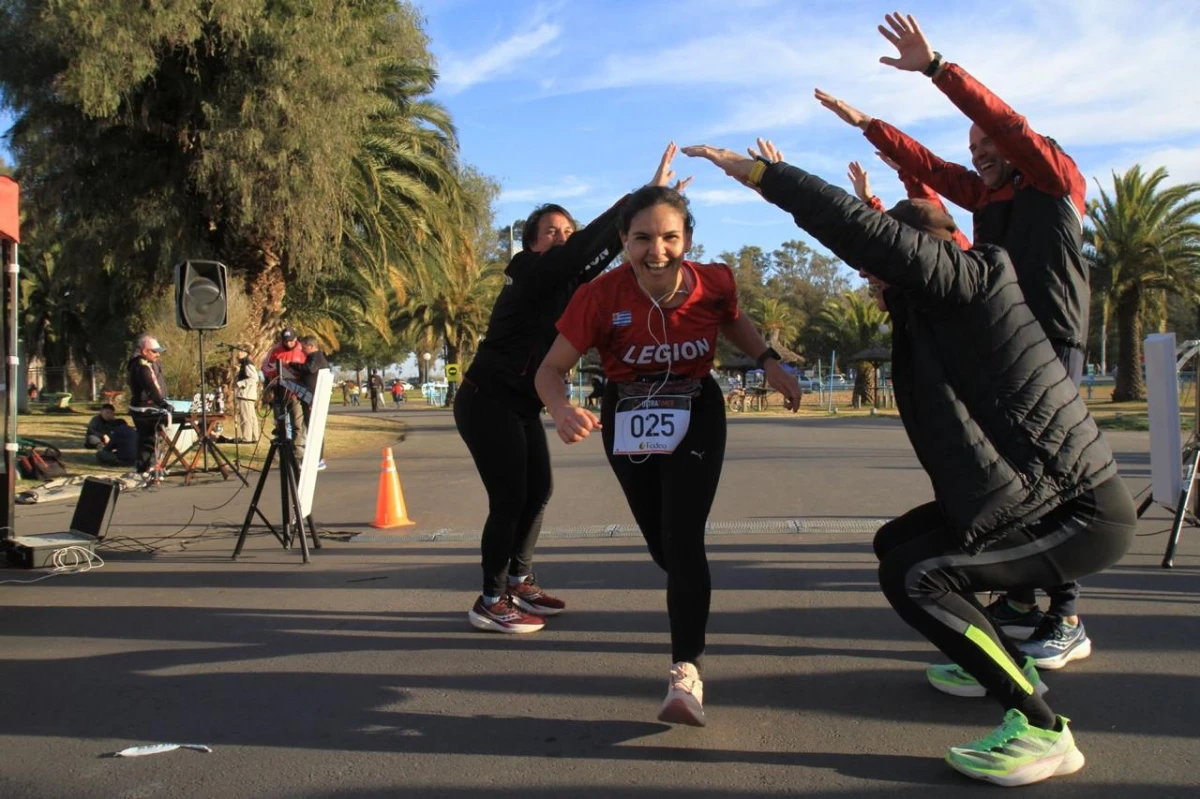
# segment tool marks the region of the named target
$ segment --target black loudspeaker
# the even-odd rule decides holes
[[[214,330],[226,327],[228,320],[226,266],[218,262],[188,260],[176,266],[176,305],[178,326],[187,330]]]

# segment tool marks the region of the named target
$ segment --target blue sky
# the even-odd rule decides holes
[[[859,132],[839,121],[811,97],[818,86],[866,112],[897,124],[946,159],[968,164],[967,121],[927,79],[879,64],[877,57],[895,52],[875,29],[896,6],[868,0],[575,0],[420,0],[441,78],[434,96],[449,109],[458,127],[464,159],[499,180],[504,190],[496,217],[500,223],[523,217],[539,202],[560,202],[582,221],[592,218],[625,192],[647,182],[666,143],[709,143],[742,150],[761,134],[783,149],[786,159],[845,187],[847,161],[858,160],[868,167],[876,193],[887,203],[902,197],[902,188]],[[1027,117],[1037,131],[1056,137],[1090,180],[1089,196],[1097,196],[1095,177],[1111,191],[1111,172],[1137,164],[1168,167],[1172,182],[1200,180],[1200,47],[1200,2],[1019,1],[989,2],[917,2],[898,9],[915,15],[935,49],[962,66]],[[709,256],[750,243],[772,250],[799,233],[791,219],[705,163],[679,157],[676,172],[696,177],[688,191],[697,220],[696,238]],[[969,233],[969,215],[958,211],[955,216]]]
[[[865,112],[897,124],[947,159],[967,163],[967,121],[925,78],[878,64],[893,49],[874,29],[895,5],[862,0],[419,0],[441,77],[434,97],[449,109],[459,129],[464,159],[502,183],[497,224],[524,217],[538,202],[560,202],[586,222],[624,193],[648,181],[666,142],[716,144],[742,150],[759,135],[772,139],[790,161],[846,187],[845,165],[856,158],[865,164],[884,203],[900,199],[902,188],[858,132],[842,123],[811,99],[814,86],[834,93]],[[1031,120],[1036,130],[1054,136],[1078,162],[1096,196],[1095,177],[1108,188],[1114,168],[1167,166],[1172,182],[1200,180],[1200,46],[1200,2],[1025,0],[990,2],[917,2],[898,10],[916,15],[934,47],[965,68]],[[707,164],[679,157],[676,171],[696,178],[688,191],[697,220],[696,239],[713,259],[721,251],[752,243],[770,251],[799,233],[790,219]],[[969,216],[956,212],[961,225],[970,230]]]

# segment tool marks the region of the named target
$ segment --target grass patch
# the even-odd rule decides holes
[[[70,474],[117,476],[131,471],[131,467],[109,467],[97,462],[94,451],[83,447],[84,431],[95,410],[80,410],[47,412],[40,409],[17,417],[19,436],[46,442],[61,450],[63,462]],[[327,417],[324,452],[326,459],[360,454],[367,450],[395,445],[404,439],[407,429],[403,422],[391,416],[335,415]],[[260,467],[269,451],[272,422],[263,424],[263,434],[258,444],[242,444],[237,447],[237,455],[242,465]],[[233,461],[235,457],[235,445],[221,443],[218,448]],[[40,481],[20,480],[19,485],[26,488],[38,485]]]

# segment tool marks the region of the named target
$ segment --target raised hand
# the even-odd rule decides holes
[[[814,96],[822,105],[833,112],[841,119],[851,125],[864,130],[872,120],[871,117],[854,108],[843,101],[819,89],[814,89]]]
[[[772,163],[776,163],[784,160],[783,154],[774,146],[772,142],[759,137],[757,139],[758,149],[751,147],[746,149],[752,159],[761,157]]]
[[[727,174],[745,185],[753,187],[748,181],[751,168],[755,162],[754,159],[731,150],[704,145],[695,145],[682,148],[683,153],[691,157],[699,157],[707,159],[723,170]]]
[[[877,28],[883,36],[897,48],[898,57],[883,56],[879,59],[881,63],[906,71],[923,72],[934,59],[934,51],[927,41],[916,20],[912,15],[902,15],[898,13],[885,15],[886,27],[881,25]]]
[[[848,176],[853,186],[856,196],[864,202],[869,202],[873,196],[871,190],[867,171],[856,161],[851,161],[848,167]]]
[[[654,176],[648,185],[664,187],[668,187],[675,178],[675,173],[670,165],[678,151],[677,144],[670,142],[664,152]],[[692,177],[675,182],[674,190],[681,191],[691,182]]]

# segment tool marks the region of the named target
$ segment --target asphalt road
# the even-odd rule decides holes
[[[486,510],[485,496],[447,411],[385,411],[407,422],[407,436],[395,449],[412,526],[385,534],[370,528],[379,476],[379,452],[336,461],[320,476],[314,517],[328,535],[309,565],[267,535],[255,534],[237,563],[229,557],[251,493],[221,481],[126,495],[119,501],[102,569],[0,588],[0,797],[594,797],[905,797],[993,795],[997,789],[967,781],[940,762],[945,747],[978,736],[1001,720],[998,705],[937,694],[924,683],[922,667],[937,654],[895,617],[878,593],[869,541],[878,522],[932,496],[895,420],[731,419],[728,456],[708,542],[715,590],[705,666],[707,729],[671,728],[654,720],[669,665],[663,581],[646,554],[596,440],[569,448],[552,442],[556,484],[539,553],[539,576],[570,605],[538,635],[513,637],[475,633],[464,619],[478,581],[478,531]],[[1024,789],[1022,795],[1056,797],[1181,797],[1198,795],[1200,530],[1186,529],[1174,571],[1158,569],[1169,515],[1156,507],[1147,514],[1134,549],[1119,566],[1086,582],[1083,617],[1096,648],[1093,657],[1047,676],[1051,706],[1070,717],[1089,766],[1080,774]],[[1149,482],[1146,433],[1117,433],[1109,436],[1133,491]],[[21,533],[64,527],[70,507],[33,506],[18,512]],[[209,744],[212,754],[182,750],[129,760],[105,756],[127,746],[164,742]],[[275,479],[269,475],[262,506],[276,519]],[[42,574],[4,570],[0,579],[29,579]]]

